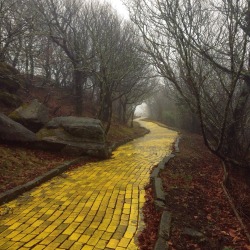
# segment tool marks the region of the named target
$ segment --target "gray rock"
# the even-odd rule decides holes
[[[153,189],[155,193],[155,198],[156,200],[160,200],[164,202],[165,202],[165,192],[164,192],[161,178],[157,177],[153,179]]]
[[[204,235],[200,232],[192,228],[186,228],[183,230],[183,234],[186,235],[187,235],[194,238],[204,238]]]
[[[151,179],[158,177],[160,169],[158,168],[160,167],[156,167],[156,169],[155,167],[150,176]]]
[[[36,136],[33,132],[29,130],[20,124],[12,120],[8,117],[3,114],[0,113],[0,140],[6,142],[21,142],[21,143],[25,142],[25,143],[29,142],[33,142],[37,141]]]
[[[96,119],[80,117],[76,117],[70,116],[68,117],[57,117],[51,120],[46,126],[47,129],[56,129],[61,127],[62,128],[69,134],[78,138],[78,141],[91,142],[97,142],[104,143],[106,138],[105,137],[104,129],[100,120]]]
[[[9,117],[19,123],[20,123],[27,128],[32,131],[35,132],[39,131],[48,121],[49,119],[49,113],[47,108],[41,103],[36,99],[29,104],[23,105],[22,106],[18,108],[9,115]]]
[[[167,250],[168,248],[168,244],[166,240],[160,237],[159,237],[156,242],[155,247],[154,245],[154,250]]]
[[[171,213],[167,211],[164,211],[161,217],[160,225],[159,230],[159,236],[163,238],[168,239],[170,235],[171,218]]]
[[[104,130],[101,122],[98,120],[90,118],[72,117],[58,117],[53,119],[42,129],[37,133],[38,138],[40,138],[41,142],[40,146],[44,149],[54,150],[60,151],[68,155],[73,155],[77,156],[84,155],[88,155],[97,157],[102,158],[107,158],[111,156],[111,151],[108,147],[106,143],[105,131]]]
[[[161,200],[155,200],[154,203],[156,210],[160,211],[164,209],[166,207],[165,203]]]

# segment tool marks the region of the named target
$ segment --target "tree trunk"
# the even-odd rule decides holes
[[[135,109],[133,109],[131,115],[131,126],[130,124],[131,128],[133,128],[133,123],[134,117]]]
[[[82,115],[83,111],[83,85],[85,78],[83,75],[83,72],[77,69],[75,69],[74,72],[74,86],[75,104],[75,111],[78,116]]]
[[[43,85],[50,84],[51,80],[51,73],[50,56],[50,52],[51,42],[49,37],[47,37],[47,41],[45,53],[45,64],[44,68],[45,72],[45,78],[43,84]]]
[[[111,117],[112,115],[112,100],[110,94],[105,91],[106,93],[101,92],[101,105],[98,117],[101,121],[105,122],[109,122],[110,115]]]
[[[233,118],[234,122],[233,122],[229,131],[228,139],[230,140],[228,144],[229,146],[229,154],[231,154],[240,161],[243,160],[244,162],[243,156],[246,155],[246,150],[245,135],[245,129],[244,131],[246,121],[245,120],[246,112],[246,108],[250,94],[250,79],[246,79],[245,82],[246,83],[240,94],[237,105],[233,113]]]

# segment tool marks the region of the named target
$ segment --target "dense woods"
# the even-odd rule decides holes
[[[200,1],[196,0],[180,1],[169,0],[165,1],[141,0],[125,1],[130,12],[131,20],[123,20],[108,3],[96,1],[65,0],[1,0],[0,11],[0,60],[13,66],[25,76],[25,87],[27,91],[33,83],[44,87],[51,86],[67,90],[69,95],[73,96],[75,113],[80,116],[84,113],[86,105],[93,107],[94,117],[101,119],[106,125],[107,133],[113,116],[126,125],[133,117],[136,106],[146,99],[150,112],[154,118],[168,123],[173,126],[182,127],[202,133],[205,143],[210,150],[226,162],[244,168],[249,167],[250,141],[249,96],[250,92],[249,67],[249,7],[249,2],[244,0],[223,0],[215,2],[208,0]]]
[[[193,123],[195,130],[198,120],[205,143],[210,150],[225,161],[236,166],[249,168],[250,152],[250,109],[249,96],[250,92],[249,75],[249,20],[250,6],[249,1],[239,0],[204,1],[190,0],[186,1],[160,0],[156,1],[150,0],[130,1],[131,18],[140,30],[145,45],[143,50],[149,57],[150,61],[164,81],[164,88],[174,101],[175,107],[182,113],[193,113],[186,120],[188,124]],[[159,110],[158,118],[162,119],[164,114],[166,119],[176,119],[176,114],[170,113],[170,109],[162,108],[161,103],[151,100],[153,104]],[[163,92],[159,90],[158,95]]]
[[[134,24],[130,21],[123,20],[109,4],[96,1],[89,1],[71,0],[67,1],[59,0],[44,0],[40,1],[28,0],[1,0],[0,11],[1,16],[0,23],[0,60],[11,65],[20,71],[26,79],[24,87],[28,90],[33,83],[45,87],[50,86],[67,89],[69,94],[73,96],[76,115],[83,115],[86,104],[94,107],[94,116],[106,123],[106,131],[108,132],[113,113],[119,121],[126,124],[133,115],[136,107],[154,87],[154,81],[150,81],[151,73],[150,65],[146,60],[145,56],[140,49],[142,42],[138,36],[138,31]]]

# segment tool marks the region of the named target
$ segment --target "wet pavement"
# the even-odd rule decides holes
[[[145,201],[145,194],[144,187],[149,181],[150,169],[166,155],[170,154],[172,145],[178,133],[149,122],[140,121],[141,125],[152,131],[147,135],[119,147],[113,154],[112,158],[107,160],[88,164],[71,171],[66,172],[35,188],[16,199],[0,207],[0,229],[0,249],[108,249],[116,249],[120,250],[131,249],[138,249],[136,240],[138,232],[143,228],[142,208]]]

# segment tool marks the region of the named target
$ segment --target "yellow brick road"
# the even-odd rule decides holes
[[[144,203],[144,187],[149,181],[149,173],[153,165],[158,163],[165,155],[170,153],[170,148],[178,133],[149,122],[141,122],[142,126],[146,127],[151,130],[150,134],[119,147],[114,153],[111,159],[94,163],[90,163],[79,168],[56,177],[14,200],[0,207],[0,249],[90,249],[115,249],[120,250],[131,249],[138,249],[136,242],[136,235],[143,227],[143,222],[141,210]]]

